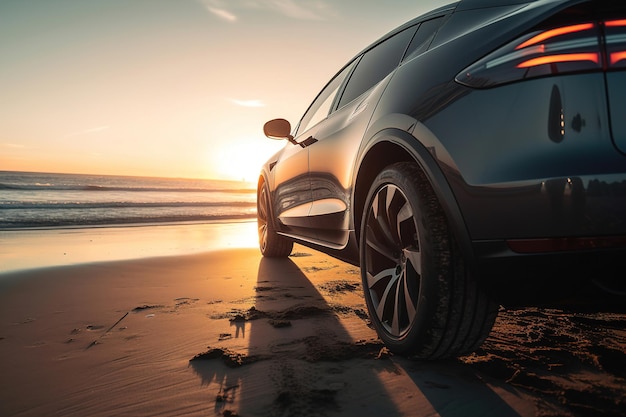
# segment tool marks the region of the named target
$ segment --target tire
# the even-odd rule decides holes
[[[293,241],[276,233],[272,216],[271,204],[269,191],[264,181],[259,186],[257,194],[257,218],[259,245],[261,252],[264,257],[280,258],[284,258],[289,256],[293,248]]]
[[[365,297],[371,320],[379,336],[391,351],[424,359],[434,359],[459,356],[476,350],[489,334],[497,314],[497,306],[479,287],[469,274],[449,229],[446,217],[426,176],[415,164],[404,162],[391,165],[381,172],[372,183],[363,213],[360,237],[360,257],[361,273]]]

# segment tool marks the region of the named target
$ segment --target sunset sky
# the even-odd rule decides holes
[[[398,25],[433,8],[450,2],[446,0],[339,1],[319,0],[0,0],[0,170],[9,170],[255,180],[261,163],[285,143],[264,138],[261,125],[271,118],[284,117],[295,125],[309,103],[333,74],[365,46]]]

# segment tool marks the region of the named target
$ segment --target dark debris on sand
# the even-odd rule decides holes
[[[320,307],[313,305],[296,305],[281,311],[262,311],[253,306],[246,310],[234,310],[223,316],[212,316],[211,319],[221,319],[229,316],[230,323],[240,323],[262,319],[268,319],[268,323],[275,328],[284,328],[292,326],[292,321],[302,319],[325,316],[336,314],[343,315],[349,315],[353,314],[366,322],[371,328],[371,323],[368,315],[365,310],[341,305],[333,305]]]
[[[360,283],[356,282],[352,282],[344,280],[336,280],[327,282],[318,286],[322,290],[331,294],[341,294],[349,292],[360,291],[361,287]]]
[[[234,314],[230,319],[231,322],[251,321],[261,319],[268,319],[276,321],[284,321],[301,319],[332,314],[332,310],[328,307],[319,307],[311,305],[297,305],[288,308],[282,311],[270,311],[268,312],[260,310],[253,306],[246,310],[245,311],[233,312]]]
[[[137,312],[141,312],[146,310],[163,308],[165,306],[161,305],[146,305],[139,306],[132,309],[132,312],[137,313]]]
[[[333,340],[328,340],[328,338],[317,336],[310,336],[294,342],[301,343],[305,346],[305,352],[303,356],[298,355],[293,358],[310,362],[332,362],[343,361],[353,359],[382,359],[392,356],[379,339],[375,339],[358,341],[354,343],[344,342]],[[273,358],[273,356],[267,355],[247,355],[235,352],[225,348],[213,348],[209,346],[207,351],[194,356],[189,361],[220,360],[229,367],[234,368]]]
[[[216,348],[212,348],[209,346],[207,351],[196,355],[190,359],[190,362],[196,361],[213,360],[221,360],[227,367],[235,368],[261,361],[269,358],[262,355],[246,355],[232,351],[228,349]]]
[[[578,416],[626,416],[626,321],[623,315],[611,313],[583,314],[577,313],[566,313],[562,311],[528,308],[517,310],[502,310],[489,337],[478,351],[459,360],[479,370],[479,374],[505,381],[514,386],[553,401],[553,405],[563,411],[563,415]],[[538,415],[554,415],[552,410],[538,410]]]
[[[295,258],[302,257],[306,257],[313,256],[313,254],[312,253],[300,252],[293,252],[289,257]]]

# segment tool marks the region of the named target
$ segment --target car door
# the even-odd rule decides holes
[[[308,229],[308,222],[307,218],[311,202],[311,191],[308,170],[308,150],[301,147],[287,144],[281,153],[272,170],[275,187],[273,198],[274,204],[273,209],[280,222],[279,229],[284,232],[293,233]]]
[[[310,222],[310,213],[313,203],[309,171],[309,147],[313,143],[321,126],[319,122],[326,118],[336,100],[337,93],[355,64],[353,61],[341,70],[324,88],[309,107],[300,121],[295,132],[295,141],[299,144],[288,144],[283,150],[273,170],[275,187],[274,198],[275,203],[274,210],[281,224],[281,232],[304,238],[314,239],[316,234]]]
[[[398,65],[417,28],[417,24],[396,34],[373,47],[362,56],[334,104],[335,111],[318,124],[315,141],[309,148],[309,165],[312,201],[309,218],[310,225],[317,231],[316,239],[325,244],[341,248],[347,243],[351,226],[349,211],[355,157],[379,98],[390,76]]]

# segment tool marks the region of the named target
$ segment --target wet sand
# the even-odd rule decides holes
[[[203,223],[181,223],[150,225],[129,225],[112,227],[32,229],[16,230],[0,230],[0,274],[21,270],[82,263],[190,254],[229,248],[257,248],[256,221],[247,221]]]
[[[381,344],[369,324],[357,268],[298,245],[287,260],[264,260],[255,248],[232,248],[194,254],[51,267],[0,274],[0,416],[62,415],[67,416],[152,415],[257,416],[619,416],[626,410],[626,316],[617,314],[567,314],[554,310],[526,309],[501,311],[492,335],[476,354],[453,360],[428,363],[392,355]]]

